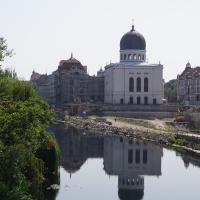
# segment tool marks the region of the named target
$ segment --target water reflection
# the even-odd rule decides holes
[[[161,148],[137,140],[131,139],[125,137],[113,136],[105,136],[103,137],[91,134],[86,134],[77,129],[71,128],[66,130],[59,126],[54,131],[56,137],[59,143],[62,153],[62,165],[68,173],[72,174],[77,172],[85,162],[89,158],[103,158],[104,169],[107,175],[113,175],[118,176],[118,195],[121,200],[135,199],[142,199],[144,194],[144,175],[155,176],[161,176],[161,160],[163,153]]]
[[[60,189],[56,198],[57,200],[70,199],[94,199],[98,200],[105,199],[116,200],[141,199],[146,200],[161,199],[165,200],[172,199],[180,199],[184,200],[189,199],[200,199],[199,187],[200,165],[200,159],[194,156],[188,155],[163,148],[158,147],[148,143],[146,144],[140,141],[124,137],[112,136],[108,136],[102,137],[97,135],[85,133],[76,129],[65,129],[61,126],[55,126],[52,130],[59,142],[62,153],[61,182]],[[187,191],[182,189],[187,187]],[[73,174],[72,178],[69,177]],[[161,169],[162,162],[162,171]]]
[[[70,173],[70,175],[78,171],[88,158],[102,158],[103,156],[103,137],[95,135],[85,135],[84,133],[77,129],[73,128],[65,129],[61,126],[57,126],[57,127],[53,129],[56,138],[60,146],[62,154],[61,163],[65,170]]]
[[[108,175],[118,175],[118,195],[121,200],[130,199],[142,199],[144,192],[144,177],[141,175],[160,176],[161,174],[161,158],[163,154],[162,149],[159,147],[153,146],[137,140],[130,139],[125,137],[113,136],[105,136],[104,139],[104,168]]]

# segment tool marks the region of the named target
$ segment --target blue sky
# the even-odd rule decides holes
[[[91,75],[95,74],[99,68],[105,66],[106,62],[119,62],[119,43],[122,35],[131,29],[132,18],[134,18],[135,29],[143,34],[146,40],[147,46],[147,57],[150,63],[157,63],[160,61],[164,66],[164,78],[166,81],[176,77],[184,68],[188,60],[194,67],[200,64],[200,28],[199,24],[200,20],[200,1],[196,0],[192,0],[188,1],[184,0],[133,0],[0,0],[0,36],[5,37],[10,48],[14,49],[16,55],[12,58],[6,59],[4,66],[15,68],[20,77],[28,80],[33,69],[41,73],[50,73],[56,69],[60,60],[69,58],[71,53],[84,64],[88,66],[88,71]]]

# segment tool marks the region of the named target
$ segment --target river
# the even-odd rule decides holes
[[[81,199],[88,200],[137,200],[141,199],[146,200],[153,200],[157,199],[162,200],[200,200],[200,161],[196,158],[186,155],[148,143],[125,137],[115,136],[99,136],[94,134],[90,134],[73,128],[67,129],[61,126],[54,127],[53,132],[61,148],[62,154],[60,173],[60,187],[55,200],[66,200],[64,199],[75,200]]]

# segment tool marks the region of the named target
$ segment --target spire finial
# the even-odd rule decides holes
[[[71,51],[71,60],[73,57],[73,53]]]
[[[132,27],[131,31],[132,31],[136,30],[134,28],[134,19],[132,17]]]

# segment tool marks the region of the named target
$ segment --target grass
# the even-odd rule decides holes
[[[90,115],[89,114],[88,119],[93,119],[91,120],[96,119],[96,116],[94,115]]]
[[[178,139],[173,136],[172,136],[169,141],[171,144],[174,144],[182,146],[187,146],[188,142],[184,139]]]

